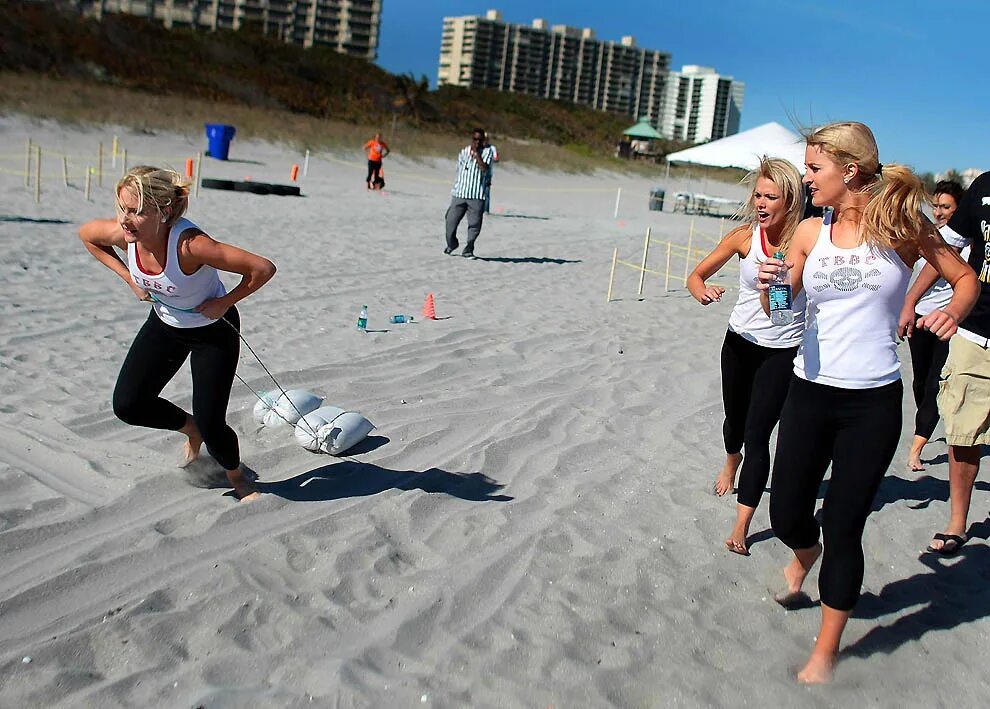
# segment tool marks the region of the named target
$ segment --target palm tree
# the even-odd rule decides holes
[[[430,90],[427,75],[423,75],[418,79],[410,72],[397,77],[398,88],[402,94],[393,102],[396,107],[406,106],[416,122],[421,120],[423,110],[431,108],[426,100]]]

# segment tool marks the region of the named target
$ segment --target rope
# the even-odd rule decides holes
[[[235,331],[240,339],[262,367],[274,383],[284,398],[292,407],[299,417],[299,421],[305,421],[305,416],[301,413],[287,393],[241,333],[239,329],[223,316],[219,319],[224,322]],[[235,377],[240,381],[255,395],[257,399],[271,405],[271,410],[280,418],[289,425],[295,425],[279,413],[273,402],[269,402],[252,387],[235,371]],[[152,293],[147,292],[151,300],[172,309],[189,313],[198,312],[195,308],[187,309],[177,307],[163,302]],[[314,438],[318,438],[317,433],[309,422],[304,423]]]

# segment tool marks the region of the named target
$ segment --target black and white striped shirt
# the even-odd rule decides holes
[[[463,148],[458,157],[457,173],[455,182],[451,193],[453,197],[464,199],[485,199],[485,176],[490,169],[494,158],[494,150],[492,146],[487,146],[481,150],[481,158],[487,167],[484,172],[472,155],[471,146]]]

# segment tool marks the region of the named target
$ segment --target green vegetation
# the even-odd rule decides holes
[[[204,121],[236,124],[240,137],[274,140],[312,149],[348,147],[363,143],[372,131],[380,129],[395,151],[408,156],[447,155],[463,146],[465,135],[476,126],[485,127],[497,140],[503,157],[516,162],[569,171],[585,171],[603,167],[655,174],[661,169],[655,164],[633,163],[612,157],[617,139],[632,121],[628,116],[611,114],[568,103],[494,91],[445,87],[430,92],[426,77],[395,76],[372,64],[320,47],[310,49],[284,44],[249,28],[240,31],[168,30],[154,22],[128,15],[108,15],[101,21],[87,20],[50,4],[0,1],[4,22],[0,24],[0,109],[73,123],[131,125],[139,128],[200,132]],[[684,147],[673,142],[658,146],[663,154]]]

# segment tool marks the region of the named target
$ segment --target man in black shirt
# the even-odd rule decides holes
[[[949,448],[950,520],[945,532],[934,535],[929,551],[945,555],[952,555],[967,541],[968,517],[973,489],[979,470],[981,444],[990,444],[990,301],[990,171],[978,177],[963,196],[957,210],[941,233],[946,242],[955,247],[971,246],[969,264],[977,274],[980,284],[980,294],[970,314],[960,323],[958,331],[952,338],[938,398],[939,410],[945,422],[946,437]]]

